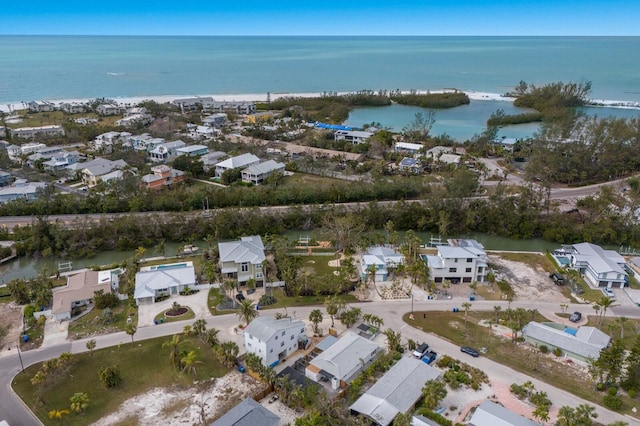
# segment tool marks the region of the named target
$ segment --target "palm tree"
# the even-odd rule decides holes
[[[449,289],[451,285],[451,282],[452,281],[444,279],[442,283],[442,287],[445,293],[445,296],[448,296],[448,289]]]
[[[335,317],[340,315],[340,314],[345,308],[345,303],[340,298],[335,295],[325,298],[324,304],[328,314],[330,317],[332,322],[331,327],[334,327],[334,321]]]
[[[617,321],[618,321],[620,326],[620,330],[621,334],[620,335],[620,339],[624,339],[624,326],[628,319],[627,317],[621,316],[623,317],[619,317]]]
[[[401,333],[399,332],[395,332],[394,330],[390,329],[386,329],[383,333],[387,339],[387,347],[390,352],[395,351],[400,347],[401,339]]]
[[[464,319],[465,323],[465,327],[467,323],[467,317],[469,309],[473,306],[472,305],[470,302],[463,302],[461,306],[463,307],[465,314]]]
[[[219,330],[214,328],[211,328],[206,331],[204,335],[204,340],[212,347],[218,346],[220,342],[219,340],[218,333],[219,335]]]
[[[261,357],[260,357],[254,353],[248,352],[245,356],[244,361],[246,366],[253,371],[258,372],[262,366],[262,361]]]
[[[73,412],[78,413],[82,413],[87,407],[89,403],[89,396],[85,393],[78,392],[73,395],[70,399],[71,405],[70,407]]]
[[[314,334],[319,335],[318,324],[323,321],[323,317],[322,313],[319,309],[315,309],[310,312],[309,319],[314,325]]]
[[[183,342],[179,334],[174,334],[171,340],[165,341],[162,345],[163,348],[170,348],[169,357],[169,362],[176,367],[180,365],[180,349],[179,351],[180,346]]]
[[[381,296],[376,284],[376,274],[378,270],[378,268],[376,264],[371,264],[367,269],[366,273],[367,277],[367,281],[371,284],[372,284],[378,296]]]
[[[237,309],[236,313],[242,322],[243,319],[248,325],[255,317],[259,316],[259,312],[256,310],[254,302],[250,300],[246,299],[240,302]]]
[[[195,335],[204,335],[206,331],[206,321],[203,319],[197,319],[193,324],[191,329]]]
[[[441,400],[445,398],[447,394],[446,386],[444,382],[440,380],[428,380],[425,384],[422,390],[422,394],[424,398],[424,403],[427,408],[431,410],[435,410],[438,406]]]
[[[125,328],[125,332],[129,335],[131,336],[131,339],[133,345],[134,340],[134,336],[137,331],[137,326],[132,323],[128,323]]]
[[[180,362],[183,367],[182,370],[183,373],[192,374],[194,381],[197,377],[196,364],[202,364],[202,361],[199,361],[197,358],[198,355],[196,351],[190,351],[182,358]]]
[[[595,304],[599,305],[602,309],[602,313],[600,323],[601,325],[603,321],[605,316],[606,316],[606,312],[608,308],[613,306],[613,300],[606,296],[602,296],[602,298]]]
[[[235,365],[239,351],[239,347],[235,342],[231,341],[226,341],[219,345],[214,348],[214,352],[220,363],[224,365],[229,368],[233,367]]]
[[[499,324],[499,315],[502,309],[500,305],[494,305],[493,310],[494,308],[495,316],[496,314],[495,324]]]
[[[93,351],[96,347],[96,340],[94,339],[90,339],[92,340],[87,341],[86,346],[87,349],[90,350],[91,357],[93,355]]]
[[[232,300],[233,301],[234,300],[233,296],[233,292],[235,291],[237,284],[234,280],[226,279],[222,281],[222,286],[225,292],[229,294],[229,296]]]

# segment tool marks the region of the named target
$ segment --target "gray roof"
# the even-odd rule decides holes
[[[101,176],[111,172],[116,169],[120,169],[126,167],[127,163],[123,160],[110,161],[110,160],[102,158],[97,158],[93,160],[86,162],[82,164],[82,170],[87,170],[88,173],[94,176]]]
[[[470,421],[469,426],[539,426],[539,423],[537,423],[513,412],[496,403],[487,400],[480,405],[476,410]]]
[[[280,423],[280,418],[269,410],[251,398],[247,398],[229,411],[210,425],[213,426],[278,426]]]
[[[290,318],[276,319],[272,317],[257,317],[245,328],[244,333],[252,336],[263,342],[268,341],[272,336],[280,331],[287,330],[291,328],[305,328],[305,324],[300,320],[294,320]]]
[[[525,337],[529,337],[561,349],[567,352],[575,354],[585,358],[589,358],[598,359],[601,350],[609,344],[610,338],[608,335],[593,327],[580,327],[575,336],[562,330],[557,329],[544,324],[532,321],[523,328],[523,333]]]
[[[265,260],[264,247],[260,236],[249,236],[247,237],[241,237],[241,241],[222,242],[218,244],[219,248],[220,262],[227,262],[260,264]]]
[[[347,332],[344,336],[314,359],[309,362],[320,370],[324,370],[341,380],[349,379],[345,376],[350,372],[353,371],[355,367],[361,364],[361,359],[366,359],[374,352],[380,350],[380,347],[375,343],[352,332]]]
[[[285,166],[283,163],[277,162],[273,160],[268,160],[268,161],[250,166],[243,171],[243,173],[259,175],[265,174],[277,170],[284,170]]]
[[[364,394],[354,403],[350,406],[350,410],[356,411],[369,417],[379,424],[385,426],[391,423],[397,414],[406,412],[422,397],[422,388],[427,381],[439,378],[442,372],[413,357],[403,357],[388,371]]]
[[[192,265],[171,267],[162,265],[159,265],[159,269],[137,272],[135,278],[135,288],[134,299],[154,296],[156,290],[167,289],[173,287],[177,287],[181,285],[194,285],[196,280],[194,267]]]
[[[597,273],[615,272],[620,274],[627,275],[627,274],[620,265],[625,263],[624,258],[619,254],[612,250],[605,250],[595,244],[587,243],[572,244],[572,246],[575,251],[573,254],[577,261],[587,262],[592,269]]]
[[[324,351],[326,350],[336,342],[337,342],[338,338],[332,335],[327,335],[325,338],[316,345],[316,349],[321,350],[319,351]]]
[[[219,163],[215,165],[227,169],[233,169],[243,167],[245,167],[254,163],[257,163],[261,160],[256,156],[250,153],[246,153],[235,157],[230,158]]]
[[[413,416],[411,424],[411,426],[438,426],[440,425],[436,422],[425,417],[421,415],[417,415],[419,416]]]

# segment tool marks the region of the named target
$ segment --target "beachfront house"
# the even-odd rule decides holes
[[[259,163],[260,159],[256,156],[250,153],[246,153],[241,155],[230,158],[220,162],[215,165],[215,175],[217,178],[221,178],[223,173],[228,170],[238,169],[242,169]]]
[[[364,281],[368,280],[370,275],[375,271],[375,282],[379,281],[383,282],[388,280],[391,271],[397,269],[400,265],[404,263],[404,259],[403,255],[393,248],[382,246],[369,247],[361,258],[361,279]]]
[[[100,291],[106,293],[118,291],[120,269],[100,271],[94,271],[87,269],[76,274],[68,276],[66,285],[62,287],[57,287],[53,289],[53,300],[51,313],[57,321],[67,320],[71,319],[75,309],[85,306],[92,306],[95,292]]]
[[[155,303],[157,298],[167,296],[177,296],[188,287],[196,284],[196,277],[193,262],[183,262],[181,263],[165,264],[145,267],[141,268],[140,272],[136,273],[134,297],[137,305],[144,304]]]
[[[263,286],[264,278],[262,266],[265,259],[264,246],[260,235],[241,237],[238,241],[221,242],[218,244],[219,252],[219,267],[224,278],[236,280],[241,284],[251,279],[254,279],[258,287]]]
[[[423,397],[422,390],[426,381],[435,380],[441,377],[442,372],[418,359],[404,356],[394,365],[368,390],[349,407],[351,414],[357,414],[365,416],[370,420],[372,425],[385,426],[389,425],[398,414],[403,414],[411,410],[418,401]]]
[[[142,185],[147,189],[154,190],[158,190],[166,187],[173,186],[184,181],[185,179],[185,172],[171,168],[166,165],[158,165],[151,168],[152,174],[144,175],[141,179]]]
[[[273,160],[269,160],[264,162],[250,166],[242,170],[242,181],[246,183],[252,183],[256,185],[262,184],[268,177],[275,173],[284,173],[285,168],[284,164]]]
[[[79,102],[65,102],[60,105],[60,109],[64,112],[68,114],[77,114],[86,112],[88,109],[87,105],[83,103]]]
[[[96,107],[96,113],[102,116],[111,116],[120,114],[122,112],[122,108],[117,105],[113,104],[101,104]]]
[[[474,281],[480,282],[484,282],[489,272],[488,261],[488,257],[482,245],[475,240],[459,239],[448,240],[449,245],[441,245],[437,246],[437,255],[421,255],[421,258],[426,262],[429,269],[431,279],[436,283],[440,283],[447,280],[454,284],[461,283],[470,283]]]
[[[210,102],[205,102],[203,105],[203,111],[218,113],[228,112],[238,114],[250,114],[255,113],[257,109],[256,104],[252,102],[237,101],[212,101]]]
[[[272,317],[262,316],[255,318],[243,331],[244,347],[247,353],[252,353],[261,358],[263,366],[274,366],[299,349],[299,344],[304,344],[308,339],[305,333],[305,326],[304,322],[290,318],[276,319]]]
[[[183,112],[197,111],[200,108],[204,109],[204,105],[207,105],[213,102],[213,98],[209,97],[191,97],[189,98],[184,98],[174,99],[171,103],[179,108]]]
[[[354,379],[384,350],[377,344],[352,332],[348,331],[333,344],[319,355],[310,361],[305,370],[305,374],[308,378],[317,382],[324,381],[329,382],[334,390],[347,386]]]
[[[608,346],[611,340],[610,336],[604,333],[595,327],[583,326],[576,329],[553,323],[540,323],[531,321],[523,328],[522,333],[525,341],[534,346],[538,347],[545,345],[551,352],[558,348],[564,356],[580,362],[587,363],[589,359],[599,359],[600,351]]]
[[[582,274],[589,285],[596,288],[601,287],[624,287],[628,281],[628,274],[625,268],[626,261],[620,254],[613,250],[606,250],[597,245],[585,242],[571,245],[566,245],[553,253],[556,259],[563,258],[569,260],[567,267],[577,270]]]
[[[32,101],[27,104],[28,110],[31,112],[50,112],[55,110],[55,104],[49,101],[40,100],[38,101]]]

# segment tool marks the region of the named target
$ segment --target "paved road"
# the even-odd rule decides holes
[[[402,315],[411,310],[411,302],[405,301],[366,302],[354,304],[365,312],[374,313],[384,319],[386,327],[401,331],[404,337],[422,341],[427,340],[438,353],[451,355],[457,358],[462,358],[458,347],[445,340],[413,328],[402,321]],[[20,372],[20,363],[16,352],[9,355],[5,354],[0,359],[0,419],[5,419],[12,425],[39,425],[40,423],[13,392],[10,386],[14,376]],[[85,352],[88,338],[42,349],[23,352],[23,360],[25,367],[57,356],[66,350],[74,353]],[[486,358],[469,358],[464,361],[481,369],[491,377],[508,383],[532,380],[528,376],[514,371]],[[185,322],[175,322],[158,326],[140,327],[134,338],[138,342],[147,339],[181,333]],[[566,392],[533,379],[537,389],[546,391],[555,406],[566,405],[576,406],[582,403],[592,404]],[[229,340],[228,331],[239,323],[235,314],[220,316],[206,316],[207,326],[219,329],[223,340]],[[441,301],[414,300],[414,311],[449,311],[454,307],[459,307],[463,299]],[[556,312],[559,307],[558,303],[527,301],[511,303],[513,308],[537,309],[541,312]],[[97,337],[97,349],[130,342],[130,337],[123,332]],[[598,420],[607,423],[618,420],[629,421],[626,417],[597,406]],[[629,318],[640,318],[640,309],[622,308],[620,312],[613,308],[609,316],[625,316]],[[496,304],[507,306],[507,302],[485,301],[475,301],[472,309],[491,311]],[[296,307],[295,317],[306,320],[313,307]],[[568,311],[584,310],[589,305],[571,304]]]

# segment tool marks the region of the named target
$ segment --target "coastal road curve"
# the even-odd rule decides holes
[[[459,347],[444,339],[414,328],[402,321],[402,316],[411,311],[411,302],[407,300],[395,301],[363,302],[350,305],[360,307],[365,314],[374,312],[384,320],[385,326],[401,332],[403,337],[421,341],[427,341],[438,353],[450,355],[487,372],[488,376],[507,383],[533,381],[537,389],[545,391],[556,407],[564,405],[576,406],[580,404],[593,404],[567,392],[531,378],[484,357],[476,358],[467,357],[460,353]],[[5,419],[12,425],[30,426],[42,424],[13,392],[11,386],[14,376],[20,373],[20,361],[14,348],[0,355],[0,420]],[[75,353],[86,352],[87,338],[41,349],[23,352],[22,356],[25,367],[57,356],[64,351]],[[156,326],[140,327],[135,335],[135,341],[139,342],[156,337],[168,336],[182,332],[185,323],[192,323],[193,319]],[[459,307],[466,299],[461,298],[443,301],[414,300],[414,311],[451,311],[453,307]],[[236,314],[218,316],[206,316],[207,325],[220,330],[221,340],[226,340],[229,330],[237,325],[238,321]],[[123,332],[94,337],[97,343],[97,349],[130,343],[130,337]],[[527,301],[511,303],[512,308],[536,309],[541,312],[558,312],[558,303]],[[598,420],[606,424],[619,420],[629,422],[627,417],[598,406],[596,410],[598,414]],[[507,306],[507,302],[486,301],[477,301],[473,303],[473,311],[493,311],[494,305],[502,305],[504,310]],[[624,316],[630,318],[640,318],[640,309],[619,311],[614,308],[607,312],[609,316]],[[297,318],[306,320],[314,306],[296,307],[294,314]],[[571,304],[567,311],[583,310],[587,304]]]

